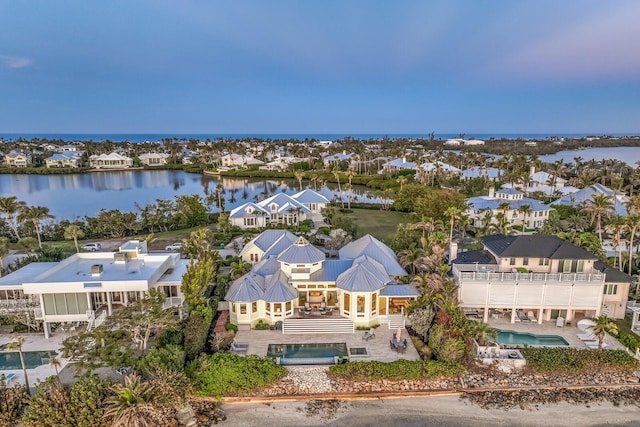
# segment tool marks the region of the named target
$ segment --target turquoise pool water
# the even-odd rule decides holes
[[[31,369],[48,363],[49,358],[57,356],[56,351],[28,351],[23,352],[26,368]],[[18,352],[4,352],[0,354],[0,370],[5,370],[22,369],[19,354]]]
[[[337,356],[343,358],[348,357],[347,347],[346,343],[314,343],[310,344],[270,344],[268,347],[267,356],[274,358],[278,357],[283,358],[313,358],[332,357]]]
[[[569,343],[563,337],[556,335],[543,335],[521,332],[517,332],[509,330],[502,330],[496,329],[497,335],[497,340],[498,344],[517,346],[569,346]]]

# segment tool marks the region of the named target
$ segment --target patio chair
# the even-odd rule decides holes
[[[370,330],[365,332],[362,338],[363,340],[368,341],[371,339],[375,338],[375,331],[372,327]]]
[[[535,316],[534,315],[533,311],[529,311],[527,312],[527,316],[529,320],[529,321],[533,322],[537,322],[537,320]]]
[[[3,375],[4,377],[5,385],[7,385],[7,386],[15,379],[16,375],[15,373],[9,373],[5,375]]]
[[[236,346],[235,342],[232,342],[230,349],[231,354],[232,353],[239,354],[246,354],[248,350],[248,347],[242,347]]]
[[[393,340],[391,340],[389,341],[390,345],[390,349],[396,351],[397,353],[398,349],[394,343]]]
[[[310,302],[306,302],[305,305],[304,310],[305,308],[305,312],[310,313],[311,313],[313,309],[312,308],[309,303]]]
[[[326,304],[324,301],[320,303],[319,311],[322,313],[325,311],[326,311],[327,307],[326,308]]]
[[[249,344],[248,342],[239,342],[234,338],[232,342],[232,345],[236,348],[248,348]]]
[[[320,312],[321,315],[332,315],[333,309],[333,307],[330,307],[326,309],[325,310]]]

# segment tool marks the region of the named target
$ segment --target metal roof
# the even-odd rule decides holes
[[[391,280],[384,281],[380,279],[375,271],[372,271],[370,266],[365,263],[358,264],[355,264],[350,268],[339,276],[336,281],[336,287],[349,292],[374,292],[383,288]]]
[[[254,217],[252,216],[260,215],[261,213],[265,216],[269,216],[269,212],[265,209],[258,205],[252,202],[248,202],[231,210],[229,217],[232,218],[241,218],[249,216]],[[247,209],[251,209],[251,213],[247,213]]]
[[[323,195],[317,192],[310,189],[306,189],[302,191],[291,196],[296,200],[301,203],[329,203],[329,199],[328,199]]]
[[[420,297],[420,292],[411,285],[405,284],[389,284],[380,292],[380,296],[393,297]]]
[[[264,278],[254,273],[248,273],[233,282],[225,296],[225,300],[236,303],[241,302],[245,302],[245,303],[257,301],[261,298],[264,292],[262,287],[264,283]]]
[[[509,204],[511,210],[518,210],[522,205],[527,205],[531,207],[532,211],[548,211],[553,210],[553,208],[544,204],[537,200],[528,198],[524,198],[516,200],[495,197],[483,196],[477,196],[466,199],[466,201],[470,208],[477,210],[487,209],[494,210],[498,210],[498,208],[501,204],[505,203]]]
[[[311,264],[326,260],[325,253],[312,245],[301,236],[295,243],[278,255],[278,261],[293,264]]]
[[[368,234],[350,243],[339,250],[339,257],[342,259],[356,259],[362,255],[366,255],[374,259],[383,265],[389,275],[407,275],[407,272],[402,268],[398,262],[395,254],[390,248],[380,241],[372,236]]]
[[[316,272],[312,273],[310,277],[310,281],[317,282],[335,282],[340,274],[341,274],[350,268],[353,264],[353,260],[342,260],[328,259],[323,262],[323,268]]]
[[[287,302],[297,298],[297,293],[296,289],[289,285],[287,277],[283,272],[280,272],[269,277],[265,282],[266,290],[261,299],[267,302],[275,303],[280,302]]]
[[[295,242],[297,238],[294,234],[287,230],[265,230],[248,243],[244,248],[240,255],[242,255],[245,251],[252,244],[264,252],[268,250],[275,244],[280,241],[288,241],[290,245]]]

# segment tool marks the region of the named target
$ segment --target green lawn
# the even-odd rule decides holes
[[[388,244],[395,235],[398,224],[409,222],[406,214],[392,211],[388,211],[364,209],[353,209],[353,213],[349,215],[357,220],[358,234],[361,235],[370,234]]]

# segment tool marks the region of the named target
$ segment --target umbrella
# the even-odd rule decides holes
[[[583,319],[577,322],[577,324],[578,330],[585,331],[590,328],[596,325],[596,324],[593,320],[589,319]]]
[[[400,328],[398,328],[396,334],[396,340],[399,341],[401,340],[401,336],[402,332]]]

